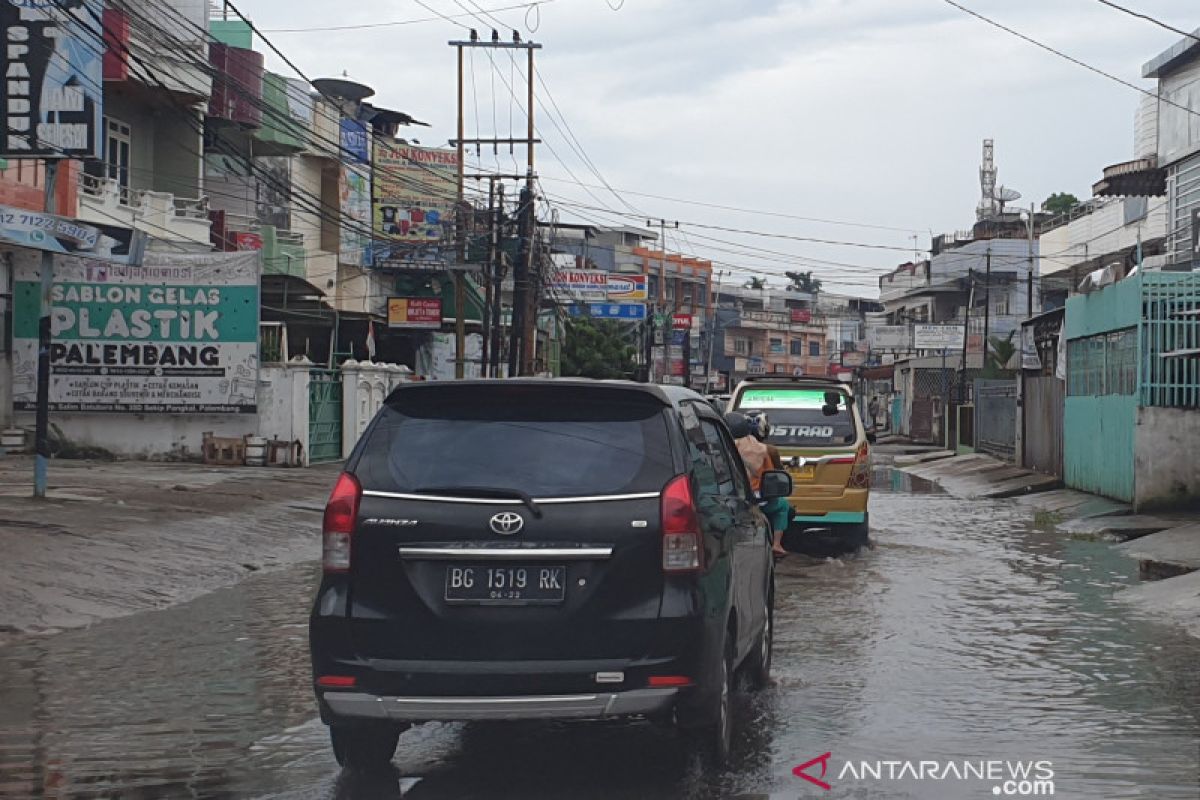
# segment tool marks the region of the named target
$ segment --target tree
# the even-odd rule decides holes
[[[595,320],[586,317],[568,320],[561,360],[563,377],[583,377],[597,379],[612,379],[631,378],[637,369],[634,360],[636,350],[631,341],[632,328],[625,324],[609,320]]]
[[[756,277],[752,277],[747,280],[743,286],[748,289],[759,291],[765,290],[767,287],[767,282],[765,278]]]
[[[1003,338],[996,336],[989,337],[989,352],[985,360],[985,364],[983,373],[985,377],[998,377],[1008,373],[1007,366],[1017,351],[1017,347],[1013,340],[1016,331],[1010,331],[1007,336]]]
[[[813,278],[812,271],[789,271],[784,273],[791,282],[787,288],[788,291],[793,291],[810,294],[818,294],[821,288],[821,283],[820,279]]]
[[[1066,214],[1080,204],[1078,198],[1069,193],[1054,193],[1045,200],[1042,205],[1042,211],[1054,214]]]

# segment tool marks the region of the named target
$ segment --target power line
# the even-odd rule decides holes
[[[321,26],[294,28],[274,28],[262,29],[267,33],[296,33],[327,32],[349,30],[362,30],[443,21],[448,17],[455,18],[474,16],[473,13],[444,15],[414,19],[345,25]],[[530,2],[490,9],[489,12],[496,12],[525,9],[527,11],[543,4],[554,2],[556,0],[537,0],[537,2]]]
[[[1142,94],[1155,98],[1161,102],[1167,104],[1194,115],[1200,116],[1200,112],[1162,96],[1156,92],[1143,88],[1054,48],[989,18],[952,0],[942,0],[947,4],[988,24],[1081,67]]]
[[[911,252],[911,246],[894,246],[852,241],[827,239],[745,229],[727,227],[701,223],[680,221],[680,225],[686,225],[697,228],[764,237],[835,246],[843,246],[903,252]],[[614,212],[610,209],[604,208],[600,209],[578,204],[574,204],[579,208],[584,208],[590,210],[605,210],[627,218],[634,215],[621,212]]]
[[[615,190],[624,194],[684,204],[755,215],[842,226],[910,233],[924,233],[915,229],[841,220],[803,216],[787,213],[739,207],[689,199],[655,194],[620,188]],[[546,176],[540,179],[556,182],[571,182],[565,179]],[[591,188],[603,188],[597,186]]]
[[[1147,14],[1143,13],[1127,8],[1109,0],[1097,0],[1102,4],[1129,15],[1149,22],[1160,27],[1189,39],[1200,42],[1200,37],[1194,33],[1190,33],[1170,25]]]

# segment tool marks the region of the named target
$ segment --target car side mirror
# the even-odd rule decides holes
[[[793,490],[793,482],[791,477],[786,471],[778,470],[771,470],[763,473],[761,481],[760,497],[765,500],[771,500],[789,497]]]
[[[867,442],[871,444],[876,444],[877,440],[877,435],[873,432],[866,432],[866,438]]]

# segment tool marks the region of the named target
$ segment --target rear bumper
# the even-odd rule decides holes
[[[364,720],[406,722],[431,721],[554,719],[593,719],[647,715],[671,709],[679,690],[673,688],[650,688],[608,693],[487,697],[422,697],[380,696],[366,693],[334,691],[325,692],[322,699],[333,720]]]
[[[855,512],[833,511],[823,515],[793,515],[793,525],[797,525],[809,527],[837,524],[862,524],[866,518],[866,512]]]

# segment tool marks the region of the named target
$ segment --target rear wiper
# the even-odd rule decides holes
[[[417,488],[415,492],[419,494],[454,493],[471,496],[521,500],[536,518],[542,518],[542,511],[530,495],[520,490],[494,487],[468,486],[434,486]]]

